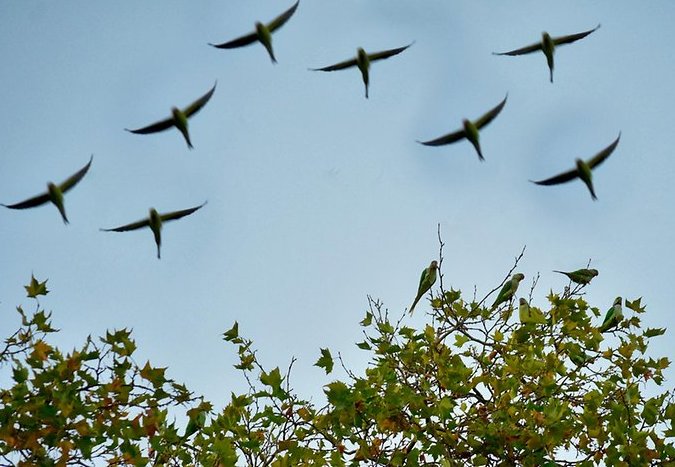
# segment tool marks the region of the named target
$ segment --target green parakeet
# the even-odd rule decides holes
[[[426,268],[422,271],[418,288],[417,294],[410,308],[409,313],[412,314],[415,307],[419,300],[430,290],[432,286],[435,282],[437,278],[438,263],[435,260],[430,263],[429,267]]]
[[[495,55],[503,55],[514,56],[527,54],[541,50],[545,54],[550,73],[550,82],[553,83],[554,56],[555,48],[557,46],[574,42],[587,36],[599,28],[599,24],[595,28],[590,30],[579,33],[552,38],[547,32],[542,32],[542,40],[537,43],[507,52],[499,53],[492,53]]]
[[[203,207],[206,203],[206,202],[199,206],[183,210],[176,211],[163,214],[159,214],[154,208],[150,208],[148,218],[129,224],[115,228],[109,229],[99,229],[102,231],[111,232],[123,232],[135,230],[146,227],[148,227],[152,230],[157,248],[157,258],[160,259],[161,237],[161,230],[164,222],[178,219],[191,214]]]
[[[547,320],[541,311],[535,308],[531,308],[528,303],[526,299],[520,297],[519,302],[519,316],[521,323],[525,324],[529,323],[536,324],[546,324]]]
[[[598,330],[603,333],[615,327],[620,323],[623,318],[622,303],[622,297],[617,297],[614,302],[612,307],[608,310],[602,323]]]
[[[514,295],[518,288],[519,284],[524,278],[524,274],[520,273],[516,273],[506,282],[500,291],[495,301],[492,306],[492,310],[502,303],[510,300]]]
[[[249,45],[259,41],[266,49],[273,63],[277,63],[273,50],[272,43],[272,33],[281,27],[289,20],[296,10],[299,4],[298,0],[293,6],[267,24],[260,22],[255,22],[255,31],[246,35],[237,38],[220,44],[209,43],[211,46],[222,49],[231,49]]]
[[[145,127],[133,130],[125,129],[127,131],[137,134],[147,134],[159,132],[166,130],[172,127],[176,127],[182,134],[189,148],[193,149],[188,130],[188,118],[197,113],[211,98],[215,90],[217,81],[211,90],[182,110],[176,107],[171,107],[172,116],[168,118]]]
[[[604,149],[587,161],[576,159],[576,168],[547,179],[539,181],[531,181],[536,184],[541,185],[554,185],[568,182],[578,177],[586,184],[591,194],[593,200],[597,200],[592,181],[592,169],[596,167],[606,160],[612,153],[618,144],[621,134],[620,132],[618,138]]]
[[[86,174],[93,160],[93,154],[89,162],[77,172],[58,185],[48,181],[47,188],[47,192],[21,202],[10,205],[2,205],[11,209],[25,209],[39,206],[48,202],[52,202],[56,206],[60,213],[65,224],[70,223],[66,215],[64,203],[64,194],[75,186]]]
[[[438,146],[450,144],[459,141],[464,138],[468,139],[474,147],[478,155],[480,161],[484,161],[484,159],[479,141],[479,130],[490,123],[502,110],[506,102],[508,94],[502,102],[475,121],[471,121],[467,119],[463,119],[463,128],[454,132],[445,135],[438,138],[427,141],[417,141],[421,144],[428,146]]]
[[[557,270],[552,271],[566,275],[572,282],[582,285],[586,285],[590,283],[592,279],[598,275],[598,271],[595,269],[581,269],[570,272],[566,272]]]
[[[310,68],[311,71],[322,71],[326,72],[335,71],[357,66],[361,73],[363,82],[365,86],[365,97],[369,98],[369,69],[371,63],[380,60],[385,59],[398,54],[410,47],[413,43],[406,46],[368,54],[363,48],[358,48],[356,57],[339,63],[321,68]]]

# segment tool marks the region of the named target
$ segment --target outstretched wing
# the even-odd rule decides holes
[[[184,109],[183,108],[183,113],[188,117],[196,113],[209,101],[213,94],[217,84],[217,80],[213,86],[208,92]]]
[[[391,49],[370,54],[368,54],[368,57],[371,62],[378,60],[385,59],[398,54],[410,47],[414,42],[403,47]]]
[[[541,185],[553,185],[565,183],[570,181],[578,177],[578,173],[576,169],[571,170],[555,176],[548,179],[537,181],[531,181],[536,184]]]
[[[179,219],[183,217],[191,214],[203,207],[208,202],[202,203],[202,205],[187,209],[172,212],[163,214],[160,215],[162,222]]]
[[[502,102],[501,102],[495,107],[482,116],[473,123],[479,129],[487,125],[500,113],[504,106],[508,97],[508,93]]]
[[[506,52],[498,53],[493,52],[493,55],[502,55],[515,56],[519,55],[528,54],[542,49],[542,44],[543,43],[539,42],[534,44],[526,46],[521,48]]]
[[[229,49],[236,48],[248,45],[253,43],[258,40],[257,32],[255,31],[251,33],[237,38],[230,41],[219,44],[208,43],[213,47],[223,49]]]
[[[587,36],[599,28],[600,24],[599,23],[596,27],[590,30],[574,34],[552,38],[554,45],[559,45],[571,43],[583,38]]]
[[[132,130],[125,128],[126,131],[137,134],[146,134],[164,131],[174,126],[173,118],[168,118],[142,128]]]
[[[118,232],[122,232],[136,230],[150,225],[150,220],[151,219],[147,218],[142,220],[122,226],[116,228],[108,229],[101,229],[99,230],[109,232],[111,231]]]
[[[291,17],[293,15],[299,4],[299,0],[297,0],[295,4],[286,11],[267,24],[267,27],[271,33],[272,32],[284,25]]]
[[[59,188],[63,194],[76,185],[84,176],[87,172],[93,160],[93,154],[92,154],[88,163],[84,167],[60,184]]]
[[[21,202],[10,205],[1,204],[4,206],[11,209],[24,209],[38,206],[48,202],[50,199],[48,192],[43,194],[39,195]]]
[[[339,63],[321,68],[310,68],[310,70],[315,71],[323,71],[327,72],[345,69],[357,65],[357,59],[353,58]]]
[[[591,169],[599,165],[610,156],[618,144],[621,134],[620,132],[617,139],[613,142],[607,147],[594,156],[594,157],[587,161],[587,164]]]
[[[432,140],[426,141],[417,141],[421,144],[429,146],[438,146],[453,143],[460,140],[466,136],[466,132],[462,129],[455,132],[450,133]]]

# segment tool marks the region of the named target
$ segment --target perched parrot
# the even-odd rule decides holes
[[[514,295],[518,288],[519,284],[524,278],[524,274],[520,273],[516,273],[506,282],[500,291],[495,301],[492,306],[492,310],[502,303],[510,300]]]
[[[622,297],[617,297],[614,301],[613,306],[608,310],[606,314],[603,322],[598,330],[603,333],[615,327],[620,323],[623,318],[622,305]]]
[[[435,282],[437,278],[437,274],[438,264],[436,260],[433,260],[428,267],[423,270],[421,275],[417,294],[410,308],[409,313],[412,315],[414,309],[419,300],[430,290],[432,286]]]
[[[604,162],[612,153],[618,144],[621,134],[620,132],[617,139],[604,149],[587,161],[577,158],[576,161],[576,168],[544,180],[537,181],[529,180],[538,185],[554,185],[568,182],[578,177],[586,184],[591,194],[593,200],[597,200],[592,181],[592,169]]]
[[[48,202],[52,202],[56,206],[60,213],[65,224],[69,223],[66,214],[64,204],[64,199],[63,195],[77,184],[86,174],[93,160],[93,154],[89,162],[82,168],[59,185],[49,182],[47,185],[47,192],[21,202],[10,205],[2,205],[11,209],[25,209],[39,206]]]
[[[458,141],[464,138],[468,139],[474,147],[477,152],[480,161],[484,161],[479,141],[479,129],[489,124],[502,110],[506,102],[508,94],[503,101],[478,119],[473,122],[467,119],[463,119],[463,128],[459,130],[429,141],[417,141],[422,144],[429,146],[438,146],[450,144]]]
[[[311,68],[310,71],[322,71],[327,72],[345,69],[355,66],[358,67],[362,75],[363,82],[365,86],[365,97],[369,98],[369,72],[370,64],[375,61],[388,58],[398,54],[410,47],[414,42],[406,46],[368,54],[363,48],[358,48],[356,57],[339,63],[321,68]]]
[[[159,214],[154,208],[150,208],[148,218],[129,224],[115,228],[109,229],[100,229],[101,231],[112,232],[123,232],[135,230],[146,227],[150,227],[154,235],[156,246],[157,244],[157,258],[160,259],[161,235],[161,230],[164,222],[179,219],[185,216],[188,216],[204,206],[206,202],[201,205],[196,207],[163,214]]]
[[[546,324],[547,320],[541,311],[535,308],[531,308],[528,303],[526,299],[520,297],[519,302],[519,316],[521,323],[525,324],[529,323],[536,324]]]
[[[219,44],[208,43],[212,46],[221,49],[229,49],[236,48],[248,45],[258,41],[265,47],[273,63],[277,63],[272,46],[272,33],[285,24],[293,15],[299,4],[298,0],[293,6],[267,24],[260,22],[255,22],[255,31],[241,37]]]
[[[175,107],[171,108],[172,116],[168,118],[145,127],[133,130],[124,128],[127,131],[137,134],[146,134],[160,132],[175,126],[182,134],[189,148],[193,149],[188,130],[188,118],[197,113],[211,98],[215,90],[217,81],[212,88],[204,95],[182,110]]]
[[[554,55],[555,47],[560,45],[572,43],[587,36],[599,28],[600,24],[594,28],[590,30],[579,33],[552,38],[547,32],[542,32],[542,40],[537,43],[521,48],[507,52],[499,53],[492,53],[495,55],[503,55],[514,56],[527,54],[541,50],[545,54],[550,72],[550,82],[553,83]]]
[[[595,269],[581,269],[570,272],[566,272],[557,270],[552,271],[566,275],[572,282],[582,285],[586,285],[590,283],[592,279],[598,275],[598,271]]]

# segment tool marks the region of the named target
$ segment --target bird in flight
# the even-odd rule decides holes
[[[56,206],[60,213],[65,224],[69,223],[65,210],[64,201],[64,194],[75,186],[86,174],[93,160],[93,154],[89,162],[82,168],[59,185],[49,182],[47,185],[47,192],[18,203],[10,205],[2,205],[11,209],[25,209],[39,206],[48,202],[52,202]]]
[[[135,222],[115,228],[109,229],[100,229],[101,231],[112,232],[123,232],[135,230],[148,227],[152,230],[157,248],[157,258],[160,259],[161,237],[161,231],[163,223],[181,218],[191,214],[203,207],[206,203],[192,208],[161,214],[154,208],[150,208],[148,217],[139,221]]]
[[[231,49],[246,46],[258,41],[265,47],[273,63],[277,63],[272,46],[272,32],[278,29],[282,26],[289,20],[296,10],[299,4],[298,0],[293,6],[267,24],[260,22],[255,22],[255,31],[248,34],[220,44],[209,43],[211,46],[222,49]]]
[[[188,118],[200,111],[212,96],[215,90],[217,81],[212,88],[205,94],[188,106],[183,109],[172,107],[171,112],[171,117],[141,128],[133,130],[129,129],[124,130],[137,134],[149,134],[163,131],[175,126],[182,134],[189,148],[193,149],[188,130]]]
[[[592,170],[606,160],[612,154],[619,142],[621,134],[620,132],[617,139],[593,157],[586,161],[576,158],[576,168],[544,180],[536,181],[531,181],[536,184],[541,185],[554,185],[568,182],[578,177],[586,184],[591,194],[593,200],[597,200],[592,181]]]
[[[484,159],[479,141],[479,130],[489,124],[502,110],[506,102],[508,95],[495,107],[476,120],[472,121],[468,119],[463,119],[463,128],[432,140],[426,141],[417,141],[421,144],[428,146],[439,146],[453,143],[465,138],[469,140],[477,152],[480,161],[484,161]]]
[[[320,68],[310,68],[311,71],[322,71],[327,72],[345,69],[355,66],[357,66],[361,73],[363,82],[365,86],[365,97],[369,98],[369,71],[371,63],[380,60],[389,58],[402,52],[411,46],[414,42],[406,46],[368,54],[363,48],[358,47],[356,57],[351,59],[328,66]]]
[[[527,54],[538,51],[542,51],[546,57],[550,73],[550,82],[553,83],[554,56],[555,48],[558,46],[571,43],[581,39],[587,36],[599,28],[600,24],[591,30],[564,36],[552,37],[546,32],[542,32],[542,38],[540,42],[517,49],[506,52],[498,53],[492,53],[495,55],[503,55],[514,56]]]

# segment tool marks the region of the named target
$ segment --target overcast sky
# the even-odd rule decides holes
[[[320,385],[331,380],[313,365],[322,346],[341,352],[351,368],[362,369],[368,354],[355,348],[369,295],[382,300],[392,313],[401,313],[414,299],[421,270],[438,256],[437,224],[445,241],[444,284],[481,296],[500,282],[525,244],[523,294],[537,273],[542,274],[532,303],[545,308],[548,290],[561,291],[567,280],[552,269],[573,270],[591,264],[601,272],[586,291],[589,302],[605,312],[617,295],[646,302],[645,325],[672,329],[654,345],[652,354],[672,356],[674,235],[675,159],[672,150],[675,61],[673,56],[675,5],[671,0],[640,2],[586,1],[302,0],[292,20],[274,34],[275,66],[260,43],[231,51],[209,47],[252,31],[255,20],[267,22],[293,4],[289,1],[91,1],[0,3],[0,149],[0,203],[13,204],[44,191],[48,181],[61,182],[94,156],[90,172],[64,199],[71,224],[66,227],[52,204],[29,210],[0,209],[0,334],[4,336],[17,325],[14,306],[28,303],[23,288],[33,273],[53,291],[42,300],[61,332],[56,341],[67,350],[112,328],[133,328],[139,346],[137,360],[170,367],[168,374],[220,405],[244,384],[233,368],[237,354],[220,335],[237,319],[242,334],[253,339],[264,364],[284,368],[295,355],[294,386],[304,395],[321,394]],[[168,117],[172,106],[185,107],[218,82],[213,98],[190,122],[193,151],[175,129],[149,136],[124,132]],[[483,164],[467,141],[436,148],[417,144],[459,128],[464,117],[475,119],[501,101],[508,91],[508,102],[500,115],[481,132]],[[580,180],[549,188],[529,183],[574,168],[574,158],[590,158],[622,132],[615,154],[594,171],[596,202]],[[601,28],[581,41],[556,49],[554,83],[550,84],[544,54],[510,57],[491,55],[537,42],[545,30],[555,37],[590,29],[601,23]],[[161,261],[149,229],[123,233],[98,231],[142,219],[151,207],[163,212],[195,206],[209,200],[195,215],[164,225]],[[358,46],[374,52],[413,43],[407,51],[371,66],[370,99],[366,100],[358,69],[326,73],[308,71],[353,57]],[[424,299],[410,322],[421,327],[426,320]]]

